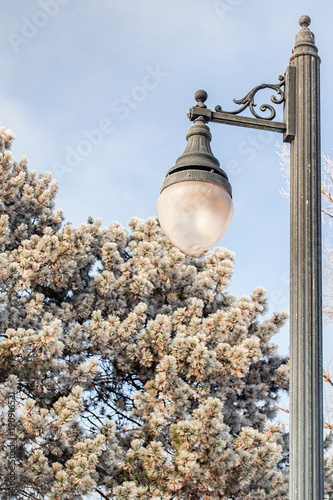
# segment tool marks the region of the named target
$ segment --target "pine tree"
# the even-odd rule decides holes
[[[63,222],[62,213],[53,207],[57,186],[50,174],[38,176],[27,169],[27,159],[15,162],[10,151],[13,135],[1,127],[0,132],[0,339],[0,475],[1,499],[22,498],[54,500],[80,499],[98,492],[101,498],[121,500],[218,500],[287,499],[287,451],[283,430],[274,420],[279,391],[288,387],[288,361],[279,356],[271,339],[285,321],[286,313],[273,314],[269,319],[261,318],[267,307],[264,288],[256,288],[250,296],[237,297],[227,292],[234,263],[234,253],[219,247],[199,258],[190,258],[171,246],[162,233],[155,216],[145,221],[133,217],[127,230],[117,222],[103,229],[100,221],[90,219],[77,228]]]

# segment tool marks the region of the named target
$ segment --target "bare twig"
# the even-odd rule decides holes
[[[99,493],[100,496],[105,499],[108,500],[110,499],[110,497],[104,494],[99,488],[95,488],[96,492]]]
[[[327,371],[323,370],[323,378],[324,382],[326,382],[330,384],[332,386],[333,386],[333,382],[331,378],[329,373]]]
[[[281,408],[283,407],[276,406],[277,409],[284,412],[289,413],[289,409]]]

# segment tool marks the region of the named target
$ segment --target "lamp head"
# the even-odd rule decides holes
[[[233,214],[232,191],[227,175],[220,167],[219,161],[214,157],[210,147],[211,133],[203,117],[198,117],[191,126],[186,136],[187,144],[185,151],[177,160],[174,167],[169,170],[161,186],[161,192],[157,202],[157,211],[161,227],[163,231],[173,245],[189,255],[199,255],[214,245],[221,238],[228,228]],[[207,97],[205,91],[197,91],[196,96],[199,107]]]

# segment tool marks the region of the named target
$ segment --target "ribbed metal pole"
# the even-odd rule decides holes
[[[290,63],[296,69],[295,96],[296,129],[295,137],[291,144],[291,288],[290,393],[290,500],[324,500],[323,474],[323,435],[322,370],[322,297],[321,274],[321,193],[319,75],[320,61],[313,34],[308,27],[311,22],[309,16],[301,16],[300,21],[301,29],[296,36],[296,41]]]

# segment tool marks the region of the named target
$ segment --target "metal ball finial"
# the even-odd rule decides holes
[[[311,24],[311,20],[309,16],[305,15],[304,15],[300,17],[299,22],[300,26],[303,27],[307,27]]]
[[[195,100],[199,103],[203,103],[207,100],[208,96],[207,92],[203,90],[198,90],[195,94],[194,96]]]

